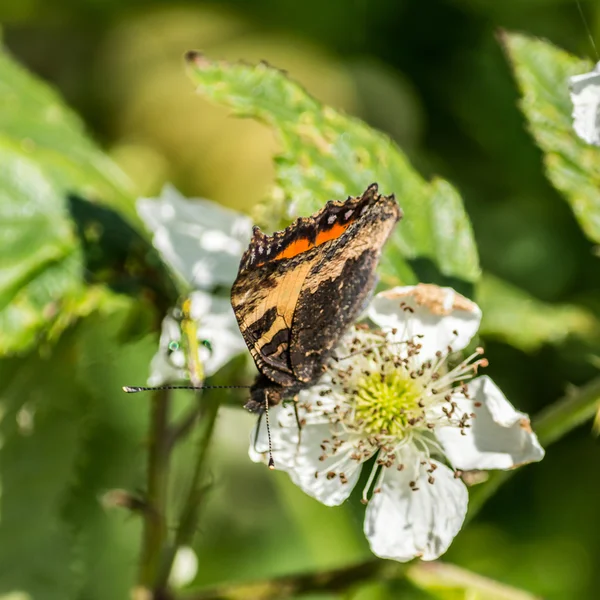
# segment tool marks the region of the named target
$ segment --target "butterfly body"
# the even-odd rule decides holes
[[[344,202],[331,201],[321,210],[310,217],[298,219],[283,231],[267,236],[255,227],[252,240],[241,260],[239,272],[232,288],[232,305],[242,334],[259,371],[259,375],[251,389],[251,397],[246,406],[250,411],[261,412],[267,403],[273,405],[293,396],[318,380],[324,370],[326,361],[349,325],[355,321],[372,291],[376,281],[375,272],[383,245],[402,214],[393,196],[382,196],[377,193],[377,184],[372,184],[361,197],[350,198]]]

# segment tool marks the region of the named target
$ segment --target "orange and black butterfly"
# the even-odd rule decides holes
[[[402,213],[393,196],[379,195],[377,184],[373,184],[359,197],[349,198],[345,201],[329,201],[322,210],[307,218],[300,218],[284,230],[267,237],[255,226],[251,243],[242,257],[237,277],[232,287],[231,301],[241,332],[260,373],[250,391],[251,396],[245,407],[252,411],[259,412],[297,394],[301,390],[312,385],[323,373],[325,362],[348,327],[355,321],[371,293],[376,281],[375,272],[383,246]]]

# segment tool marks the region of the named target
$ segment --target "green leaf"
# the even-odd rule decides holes
[[[526,352],[531,352],[546,344],[557,344],[563,342],[570,335],[591,340],[597,339],[600,332],[600,324],[591,312],[574,305],[552,305],[536,299],[524,291],[485,272],[477,287],[477,297],[483,313],[482,321],[479,333],[487,337],[498,339]]]
[[[81,120],[67,107],[59,96],[50,86],[34,77],[12,59],[6,51],[0,50],[0,140],[13,142],[15,151],[39,165],[51,182],[64,193],[77,193],[92,200],[110,204],[136,218],[131,184],[121,170],[88,138]]]
[[[79,289],[82,269],[80,253],[68,219],[61,194],[34,162],[12,151],[12,147],[0,138],[0,220],[3,225],[0,229],[0,252],[3,257],[3,268],[0,275],[0,354],[5,354],[22,349],[34,341],[36,332],[55,312],[56,301]]]
[[[419,562],[412,565],[407,572],[407,578],[419,588],[428,592],[432,597],[442,600],[462,600],[467,598],[471,600],[539,600],[539,597],[527,592],[493,580],[456,566],[438,561],[430,563]]]
[[[569,77],[591,71],[592,63],[580,59],[544,41],[517,34],[505,34],[503,41],[514,70],[515,76],[522,94],[520,106],[527,119],[529,128],[537,143],[544,153],[544,161],[548,177],[553,184],[566,198],[586,235],[594,242],[600,242],[600,148],[589,145],[575,134],[571,117],[572,107],[569,95]]]
[[[133,216],[134,210],[126,179],[116,166],[86,137],[79,119],[63,104],[55,92],[14,63],[6,53],[0,50],[0,223],[0,253],[4,262],[0,277],[0,356],[23,351],[35,342],[40,330],[52,324],[67,303],[73,308],[74,298],[86,305],[86,289],[83,282],[83,260],[79,242],[73,228],[67,197],[73,193],[85,198],[116,204]]]
[[[412,168],[404,154],[388,137],[372,129],[361,121],[322,105],[282,72],[263,63],[255,66],[212,61],[195,53],[188,53],[189,75],[200,92],[213,100],[230,108],[239,116],[249,116],[264,122],[277,132],[282,151],[275,160],[277,186],[267,207],[277,215],[273,226],[280,226],[298,215],[308,215],[321,208],[327,200],[359,195],[373,182],[379,183],[381,193],[396,195],[405,215],[385,249],[386,257],[382,262],[382,276],[390,283],[414,282],[417,278],[414,272],[413,259],[425,259],[434,263],[442,275],[473,282],[479,277],[478,258],[470,224],[459,195],[449,183],[438,180],[427,182]]]

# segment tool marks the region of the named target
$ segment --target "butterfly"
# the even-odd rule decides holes
[[[255,226],[249,247],[242,256],[237,276],[231,290],[231,303],[242,335],[254,360],[259,373],[250,390],[250,399],[245,405],[251,412],[268,412],[268,407],[294,397],[300,391],[314,384],[324,372],[326,363],[343,334],[359,315],[371,295],[376,282],[376,270],[383,246],[403,214],[394,197],[379,195],[377,184],[371,184],[361,196],[349,198],[345,201],[330,201],[321,210],[309,217],[299,218],[285,229],[268,236]]]

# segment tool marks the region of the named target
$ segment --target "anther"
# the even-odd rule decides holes
[[[433,476],[429,476],[428,479],[428,483],[433,484],[435,482],[435,478]]]

